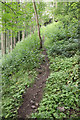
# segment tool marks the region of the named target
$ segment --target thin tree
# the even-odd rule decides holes
[[[33,5],[35,13],[37,26],[38,30],[38,34],[40,41],[40,50],[42,47],[42,41],[40,32],[40,28],[39,23],[37,11],[35,0],[33,0]]]
[[[1,44],[2,56],[5,54],[6,54],[6,30],[5,28],[3,31],[2,29],[1,36]],[[4,21],[2,17],[2,28],[3,27],[7,28],[6,27],[6,22],[5,19]],[[6,10],[5,8],[4,10],[2,5],[2,15],[3,17],[3,15]]]
[[[12,30],[10,30],[10,35],[11,47],[11,52],[13,49],[13,41],[12,34]]]
[[[56,9],[57,7],[57,1],[56,3]]]
[[[10,53],[10,31],[9,29],[7,33],[8,39],[7,37],[8,41],[8,53]]]
[[[53,13],[53,22],[54,20],[54,11]],[[54,0],[53,1],[53,10],[54,8]]]
[[[2,57],[4,54],[4,45],[3,47],[4,43],[3,41],[4,41],[3,35],[4,37],[3,32],[1,32],[1,45]]]

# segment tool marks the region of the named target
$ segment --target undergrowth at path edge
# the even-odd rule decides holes
[[[39,67],[39,66],[43,59],[43,57],[40,50],[38,50],[39,48],[39,39],[36,32],[30,37],[31,36],[29,36],[19,43],[18,42],[16,46],[13,50],[12,53],[11,53],[7,55],[2,58],[2,118],[9,119],[16,118],[17,114],[17,111],[19,107],[22,103],[22,95],[25,91],[25,88],[28,87],[33,84],[37,75],[36,68]]]
[[[76,26],[73,30],[75,30],[75,31],[68,31],[68,35],[66,32],[67,31],[65,27],[64,29],[62,22],[59,22],[55,23],[54,21],[54,23],[47,26],[48,27],[43,27],[42,31],[44,31],[45,37],[45,46],[47,49],[48,56],[50,61],[50,67],[51,73],[46,82],[46,86],[44,90],[44,95],[37,112],[32,114],[31,117],[34,118],[46,118],[50,119],[50,118],[55,120],[56,119],[60,119],[62,120],[63,118],[70,119],[75,119],[79,117],[80,116],[79,111],[79,91],[80,93],[78,86],[79,86],[79,82],[78,69],[79,65],[78,61],[79,57],[78,43],[77,34],[77,30]],[[72,23],[71,24],[74,28],[74,24]],[[73,32],[75,32],[75,34],[76,36],[73,35]]]

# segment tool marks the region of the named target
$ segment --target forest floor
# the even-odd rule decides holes
[[[50,73],[49,66],[49,60],[47,56],[46,50],[45,48],[42,52],[42,53],[45,57],[44,61],[43,62],[37,70],[38,74],[37,79],[36,79],[34,84],[30,87],[28,89],[26,86],[26,90],[22,97],[23,97],[23,102],[19,109],[18,110],[18,118],[22,118],[23,119],[28,118],[31,114],[32,113],[36,112],[38,107],[39,107],[39,104],[43,96],[45,86],[46,80],[48,77]]]

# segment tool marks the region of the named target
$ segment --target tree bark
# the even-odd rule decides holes
[[[24,40],[25,36],[25,23],[23,21],[24,30],[22,32],[22,40]]]
[[[18,42],[20,42],[20,30],[18,33]]]
[[[38,34],[40,41],[40,50],[42,47],[42,41],[40,32],[40,28],[38,18],[37,11],[36,7],[35,0],[33,0],[33,5],[36,17],[36,21],[38,30]]]
[[[35,30],[36,32],[37,28],[35,25]]]
[[[7,39],[6,35],[6,31],[5,29],[4,38],[5,36],[4,41],[4,52],[6,55],[6,37]]]
[[[31,24],[30,26],[30,37],[31,35]]]
[[[54,0],[53,1],[53,9],[54,7]]]
[[[34,35],[34,25],[32,25],[33,33]]]
[[[4,37],[3,32],[1,32],[1,45],[2,57],[4,54],[4,45],[3,47],[4,43],[3,41],[4,41],[3,35]]]
[[[9,54],[10,52],[10,46],[11,42],[10,33],[10,29],[9,31],[9,44],[8,42],[9,48]]]
[[[8,29],[7,35],[8,37],[7,36],[8,42],[8,54],[10,51],[10,34]]]
[[[14,38],[14,49],[16,45],[16,38],[14,36],[13,40]]]
[[[8,46],[8,34],[6,32],[6,49]]]
[[[10,31],[11,33],[11,52],[13,48],[13,43],[12,34],[12,30]]]
[[[4,29],[3,31],[2,29],[1,38],[1,45],[2,53],[2,57],[5,53],[6,55],[6,21],[2,19],[2,28],[4,23],[5,28]],[[3,13],[7,12],[6,11],[6,9],[3,10],[3,7],[2,9],[1,13],[2,11],[2,15],[3,17]]]
[[[56,9],[57,7],[57,1],[56,3]]]
[[[5,32],[3,33],[2,31],[1,36],[1,45],[2,57],[5,53],[6,55],[6,33]]]
[[[24,40],[25,36],[25,30],[23,30],[22,33],[22,40]]]
[[[54,11],[53,13],[53,22],[54,20]],[[53,10],[54,8],[54,0],[53,1]]]
[[[28,35],[27,28],[27,24],[26,27],[26,38]]]

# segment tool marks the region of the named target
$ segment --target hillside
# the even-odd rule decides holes
[[[80,56],[79,45],[80,30],[79,21],[79,6],[78,2],[49,2],[51,3],[36,2],[33,0],[33,2],[23,3],[18,1],[9,3],[7,2],[0,2],[2,5],[2,24],[3,28],[1,34],[1,45],[2,59],[0,56],[0,62],[3,64],[0,64],[1,70],[1,76],[2,80],[0,82],[2,85],[0,88],[0,94],[2,98],[2,105],[0,104],[2,112],[0,116],[2,120],[17,120],[38,119],[49,119],[56,120],[54,119],[65,120],[80,120],[80,104],[79,99],[80,89],[79,75],[80,77],[79,66],[79,54]],[[48,9],[48,15],[46,12]]]

